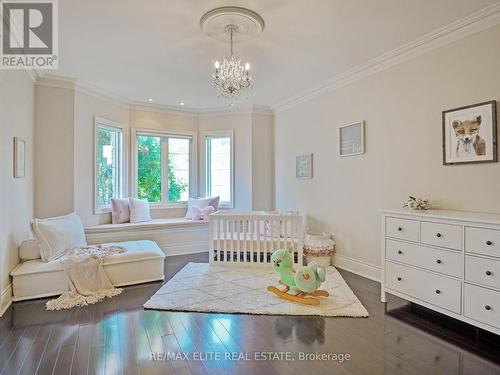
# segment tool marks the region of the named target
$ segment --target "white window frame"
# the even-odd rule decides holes
[[[137,135],[168,137],[191,138],[190,153],[190,166],[189,197],[197,197],[197,191],[197,132],[185,131],[181,132],[177,131],[139,128],[133,128],[131,131],[131,163],[132,167],[131,172],[131,190],[132,196],[137,197],[137,171],[138,167],[137,152]],[[162,191],[162,200],[159,202],[150,202],[149,204],[152,209],[177,208],[181,207],[183,208],[187,206],[187,201],[172,202],[168,201],[166,192]],[[162,186],[168,186],[168,173],[164,173],[165,165],[162,160]],[[168,155],[168,142],[162,142],[162,155]]]
[[[207,181],[208,176],[207,172],[208,168],[207,151],[207,138],[230,137],[230,171],[231,175],[230,182],[230,186],[231,202],[221,201],[219,207],[224,208],[234,208],[235,206],[235,155],[234,130],[217,130],[215,131],[205,131],[201,132],[202,146],[202,163],[203,167],[201,177],[202,185],[201,189],[205,194],[205,196],[210,196],[210,193]]]
[[[120,198],[126,195],[127,191],[126,186],[127,169],[126,166],[127,154],[125,126],[117,122],[96,116],[94,116],[94,155],[93,166],[94,170],[93,187],[94,214],[102,214],[111,212],[111,204],[105,205],[99,205],[97,201],[98,197],[98,190],[97,186],[98,178],[98,170],[97,166],[98,156],[98,132],[99,128],[107,129],[113,131],[118,131],[121,135],[118,168],[118,187],[119,193],[117,197]]]

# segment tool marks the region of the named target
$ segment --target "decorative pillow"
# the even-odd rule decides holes
[[[145,200],[133,198],[129,198],[130,208],[130,222],[133,223],[143,222],[147,221],[151,221],[149,202]]]
[[[202,209],[198,206],[191,206],[190,211],[191,220],[208,220],[208,216],[212,213],[214,212],[214,208],[212,206],[208,206]]]
[[[40,249],[39,244],[37,240],[29,239],[31,240],[26,240],[21,243],[19,247],[19,258],[23,261],[40,259]]]
[[[112,223],[115,224],[126,223],[130,221],[130,216],[129,199],[111,198],[111,209]]]
[[[67,215],[45,219],[32,219],[31,224],[32,230],[39,244],[42,261],[47,262],[51,261],[63,255],[66,251],[76,247],[80,247],[87,246],[83,225],[79,217],[75,212]]]
[[[188,208],[187,213],[185,217],[187,219],[196,220],[200,220],[194,218],[194,215],[198,213],[198,211],[193,207],[197,207],[198,209],[202,209],[208,206],[211,199],[212,198],[208,198],[194,199],[190,198],[188,201]]]
[[[218,211],[219,209],[220,196],[215,196],[217,197],[211,197],[209,202],[208,205],[208,206],[212,206],[214,208],[214,212]]]
[[[215,212],[215,210],[213,206],[210,205],[201,210],[200,217],[201,220],[208,220],[209,215]]]

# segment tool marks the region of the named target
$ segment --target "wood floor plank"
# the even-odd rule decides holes
[[[142,306],[161,286],[161,282],[126,287],[121,295],[94,305],[76,309],[57,311],[45,311],[46,299],[16,303],[8,309],[0,320],[0,374],[112,374],[237,375],[255,374],[260,375],[291,374],[309,375],[328,374],[352,375],[375,374],[446,374],[475,375],[500,373],[500,337],[414,305],[390,295],[387,306],[379,302],[379,284],[347,272],[340,271],[344,278],[371,314],[367,319],[194,313],[144,310]],[[275,360],[257,361],[251,358],[257,353],[270,351],[294,353],[349,353],[353,359],[340,363],[336,361],[279,361]],[[167,258],[165,265],[165,282],[190,261],[206,262],[207,254]],[[156,361],[152,360],[151,353],[188,353],[189,357]],[[242,353],[250,356],[249,360],[231,361],[223,356],[230,353]],[[223,357],[193,359],[193,353],[203,354],[216,353]]]

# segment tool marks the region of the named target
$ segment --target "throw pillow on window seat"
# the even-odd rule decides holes
[[[112,224],[116,224],[127,223],[130,221],[130,216],[129,199],[113,198],[111,200],[111,208]]]
[[[185,217],[186,219],[197,220],[201,220],[201,211],[208,207],[212,207],[214,211],[207,213],[209,211],[205,211],[205,215],[208,220],[208,215],[214,212],[218,211],[219,205],[219,197],[199,198],[190,198],[188,201],[188,208],[187,213]]]
[[[151,221],[149,202],[145,200],[133,198],[129,198],[130,210],[130,223],[137,223],[142,222]]]

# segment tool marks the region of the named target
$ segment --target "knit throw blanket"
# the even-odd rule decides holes
[[[96,303],[107,297],[109,298],[121,294],[122,289],[116,288],[112,285],[104,271],[102,264],[105,257],[115,254],[126,252],[125,248],[117,246],[103,247],[99,245],[75,248],[67,253],[60,261],[64,270],[70,286],[70,290],[57,298],[47,302],[46,306],[47,310],[56,310],[67,309],[78,306],[85,306]]]

